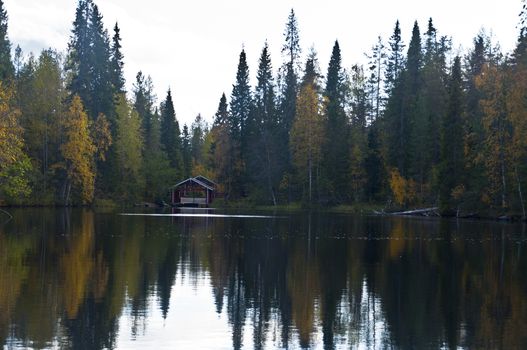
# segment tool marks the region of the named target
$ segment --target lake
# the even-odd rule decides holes
[[[0,344],[9,349],[36,348],[111,349],[272,349],[281,348],[346,349],[350,348],[369,349],[478,348],[511,349],[527,348],[527,233],[524,225],[481,221],[464,221],[416,218],[358,216],[326,213],[258,213],[252,212],[192,211],[125,215],[77,209],[12,209],[13,219],[0,214]]]

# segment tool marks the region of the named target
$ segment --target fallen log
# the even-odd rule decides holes
[[[434,216],[439,216],[438,209],[438,207],[434,207],[432,208],[427,208],[404,211],[398,212],[385,213],[388,215],[395,215],[393,216],[402,215],[409,215]]]

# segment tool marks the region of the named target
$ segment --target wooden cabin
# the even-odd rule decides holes
[[[171,192],[171,201],[173,206],[207,207],[211,204],[215,197],[216,189],[216,183],[202,175],[187,179],[172,187]]]

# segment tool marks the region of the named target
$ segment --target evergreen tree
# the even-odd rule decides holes
[[[365,165],[365,161],[368,154],[367,132],[368,116],[372,108],[368,96],[367,87],[367,83],[363,67],[356,65],[352,67],[352,72],[350,88],[351,92],[351,116],[350,145],[350,154],[349,152],[350,166],[349,170],[351,189],[350,198],[357,202],[364,199],[364,188],[367,182]]]
[[[181,169],[181,147],[179,123],[176,118],[171,92],[171,90],[169,89],[165,100],[162,105],[161,112],[161,133],[160,140],[162,148],[166,153],[172,167],[176,169]]]
[[[397,19],[394,29],[393,33],[389,40],[389,51],[387,55],[386,69],[385,76],[385,84],[386,94],[390,94],[391,90],[395,87],[396,82],[397,82],[404,67],[404,56],[403,51],[405,46],[402,40],[401,33],[400,25]]]
[[[189,178],[192,174],[192,162],[191,143],[189,131],[186,123],[183,128],[182,141],[182,162],[183,178]]]
[[[416,20],[412,32],[412,37],[409,45],[404,76],[404,87],[403,109],[401,115],[403,128],[400,141],[402,156],[401,162],[402,166],[400,169],[403,174],[418,180],[420,184],[424,184],[425,159],[427,150],[425,148],[422,140],[427,130],[427,120],[424,116],[424,111],[423,100],[421,97],[421,90],[423,86],[422,79],[421,70],[423,63],[423,57],[420,30]]]
[[[308,84],[312,84],[316,92],[320,92],[321,87],[320,84],[320,80],[321,76],[319,67],[318,62],[317,54],[314,48],[311,48],[310,52],[308,55],[304,71],[304,76],[302,77],[301,86],[304,86]]]
[[[214,125],[223,125],[227,123],[229,118],[228,111],[227,99],[226,98],[225,93],[222,93],[218,107],[218,109],[214,117]]]
[[[237,166],[240,176],[236,177],[236,181],[232,185],[232,192],[236,195],[244,194],[245,176],[245,166],[247,159],[247,147],[248,140],[247,123],[253,108],[251,91],[249,83],[249,69],[247,63],[245,51],[243,49],[239,57],[239,62],[236,76],[236,80],[231,95],[229,119],[230,134],[230,138],[232,145],[233,154],[239,158],[233,161]]]
[[[114,35],[112,39],[111,54],[111,80],[114,92],[117,93],[125,93],[125,82],[123,69],[124,65],[123,61],[124,57],[121,51],[122,46],[121,43],[120,31],[117,22],[114,27]]]
[[[91,86],[89,103],[87,106],[94,120],[101,112],[113,119],[114,99],[114,89],[112,85],[111,74],[111,55],[110,40],[107,32],[103,24],[103,17],[96,5],[93,5],[89,22],[90,43],[92,48],[91,56],[89,58]]]
[[[368,81],[368,88],[370,103],[373,110],[370,120],[371,121],[379,119],[382,111],[384,102],[383,83],[383,74],[385,70],[385,64],[386,54],[385,47],[380,36],[379,35],[377,43],[373,46],[371,55],[369,57],[369,71],[370,75]]]
[[[118,172],[120,176],[117,186],[116,191],[118,198],[127,202],[137,200],[144,191],[144,178],[141,170],[143,162],[141,150],[143,146],[143,141],[141,135],[141,122],[138,115],[124,94],[119,94],[117,99],[116,110],[117,138],[116,136],[115,145],[117,160]]]
[[[66,69],[70,76],[68,89],[72,95],[79,95],[90,117],[94,120],[101,113],[107,115],[113,124],[113,91],[110,74],[110,42],[108,34],[103,25],[103,18],[97,6],[93,4],[92,0],[79,0],[76,12],[76,18],[73,24],[72,34],[68,49],[68,57]]]
[[[143,134],[145,145],[145,150],[155,149],[153,144],[159,142],[159,140],[152,139],[153,112],[155,100],[152,81],[150,77],[145,77],[141,71],[136,74],[136,81],[133,86],[134,104],[134,108],[138,113],[141,120],[141,127]]]
[[[447,213],[455,209],[455,205],[457,193],[459,193],[464,182],[464,163],[463,130],[463,85],[460,58],[456,56],[452,69],[448,91],[448,108],[442,123],[441,134],[441,155],[440,180],[440,190],[439,194],[440,208],[443,213]]]
[[[247,121],[250,115],[252,107],[252,99],[249,81],[249,69],[247,63],[246,55],[243,49],[239,57],[239,61],[235,84],[231,95],[230,110],[230,119],[231,133],[234,141],[238,143],[243,151],[245,144],[245,137],[247,125]]]
[[[92,47],[89,24],[89,20],[93,4],[91,0],[79,0],[76,11],[76,16],[73,25],[72,33],[68,47],[68,55],[66,69],[69,74],[69,82],[68,89],[72,95],[77,94],[85,104],[90,101],[91,83],[92,85],[90,59],[92,56]]]
[[[195,119],[191,126],[191,153],[193,162],[193,167],[197,165],[201,165],[204,160],[203,151],[205,136],[207,133],[207,126],[201,115],[202,114],[198,114]]]
[[[250,165],[249,170],[255,180],[255,187],[265,186],[261,190],[267,193],[267,196],[275,206],[277,201],[275,192],[281,177],[281,168],[279,165],[279,153],[277,147],[280,143],[281,139],[277,137],[279,131],[278,126],[275,91],[270,57],[267,42],[261,53],[257,75],[257,85],[255,89],[254,100],[255,107],[249,125],[251,141],[253,145],[250,150],[249,163]]]
[[[428,184],[432,182],[433,178],[437,173],[436,169],[439,163],[441,138],[440,132],[441,128],[441,121],[446,113],[448,96],[447,97],[448,76],[446,64],[446,55],[450,48],[450,44],[448,39],[444,37],[438,39],[436,30],[430,17],[428,24],[428,29],[425,35],[425,47],[421,72],[422,86],[420,94],[420,98],[423,106],[422,114],[418,116],[416,138],[416,151],[421,164],[421,179],[422,183]]]
[[[0,82],[6,83],[11,80],[14,76],[14,69],[13,64],[11,58],[11,44],[8,37],[8,17],[7,13],[5,9],[3,0],[0,0]]]
[[[302,184],[306,183],[306,176],[308,185],[307,190],[307,198],[310,204],[312,203],[314,189],[318,188],[318,176],[316,176],[322,159],[322,151],[325,139],[325,129],[322,103],[319,97],[318,72],[316,53],[312,50],[306,62],[305,72],[297,99],[297,107],[296,114],[292,129],[289,143],[293,164]]]
[[[477,87],[476,82],[479,78],[487,61],[487,40],[482,32],[473,39],[473,48],[468,54],[465,60],[465,90],[466,108],[464,124],[464,149],[466,150],[465,161],[465,166],[467,173],[467,178],[472,179],[466,183],[466,193],[465,198],[469,201],[471,205],[477,206],[480,202],[481,194],[486,183],[485,171],[481,156],[484,144],[483,113],[480,102],[484,97],[482,91]]]
[[[326,103],[327,136],[324,155],[325,153],[324,167],[328,181],[331,186],[329,190],[334,198],[339,201],[344,199],[343,196],[346,191],[338,191],[343,185],[347,184],[349,165],[348,143],[349,127],[344,109],[344,76],[341,64],[341,55],[338,41],[335,41],[328,69],[326,84],[324,95]]]
[[[295,115],[296,105],[296,97],[298,89],[298,75],[297,73],[301,52],[297,20],[293,9],[292,9],[288,18],[284,34],[285,42],[282,48],[282,53],[286,59],[283,66],[281,69],[284,75],[284,82],[280,104],[281,118],[281,122],[283,125],[283,130],[289,133]]]

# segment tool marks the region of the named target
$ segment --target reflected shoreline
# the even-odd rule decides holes
[[[524,249],[527,242],[524,226],[509,224],[350,216],[325,213],[297,213],[274,217],[245,215],[201,214],[98,214],[88,210],[21,209],[13,212],[13,220],[0,227],[0,344],[9,348],[70,348],[109,349],[150,346],[153,342],[178,348],[191,341],[194,347],[211,348],[209,344],[225,344],[228,348],[371,348],[527,348],[527,258]],[[159,220],[156,216],[168,216],[174,220]]]

